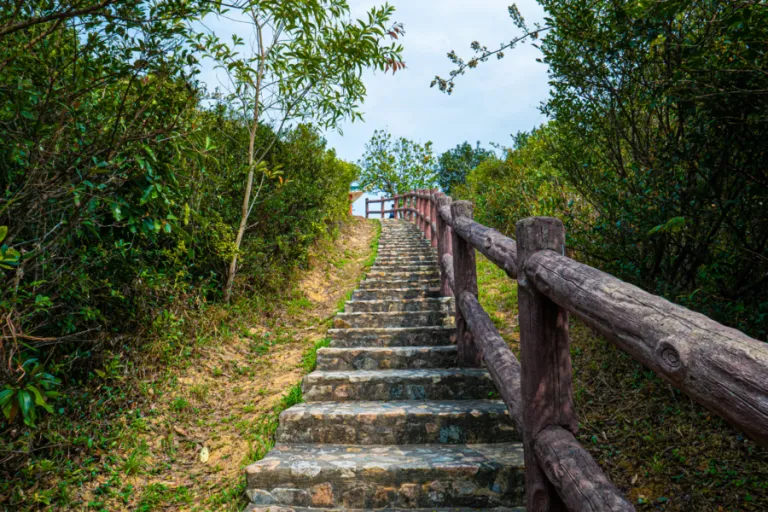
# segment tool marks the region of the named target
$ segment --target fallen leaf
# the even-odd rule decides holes
[[[203,447],[201,451],[200,450],[199,458],[202,463],[206,463],[209,459],[209,451],[207,447]]]

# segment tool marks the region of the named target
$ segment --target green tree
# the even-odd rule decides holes
[[[746,330],[758,338],[768,336],[768,225],[765,221],[765,205],[768,200],[768,173],[763,159],[768,150],[768,73],[768,11],[762,3],[671,0],[662,2],[600,1],[587,5],[564,0],[541,0],[547,13],[545,35],[539,45],[550,73],[551,95],[542,110],[557,124],[548,139],[552,165],[594,208],[597,216],[590,225],[591,236],[583,239],[601,267],[682,303],[690,304],[723,322]],[[435,83],[449,92],[454,79],[466,68],[461,60],[449,79]],[[521,37],[535,37],[537,29],[525,31]]]
[[[214,34],[201,34],[198,38],[199,44],[227,75],[231,85],[227,89],[226,100],[248,123],[249,141],[241,162],[246,184],[242,200],[241,214],[235,237],[235,251],[230,262],[224,298],[230,299],[243,237],[248,227],[248,220],[264,188],[265,180],[282,180],[280,169],[266,166],[265,158],[276,138],[266,141],[262,147],[256,147],[256,135],[260,126],[267,124],[275,127],[275,137],[279,136],[287,122],[312,122],[327,129],[336,127],[344,119],[362,119],[360,108],[366,92],[361,73],[366,69],[397,70],[403,67],[401,46],[395,42],[385,43],[403,34],[402,26],[390,22],[395,9],[387,4],[379,8],[373,7],[363,19],[350,20],[347,0],[312,0],[300,2],[287,2],[283,0],[247,0],[236,5],[235,14],[247,21],[250,32],[247,37],[233,36],[232,43],[226,43]],[[232,15],[232,4],[220,4],[219,15]]]
[[[445,193],[450,194],[453,189],[458,185],[464,184],[467,176],[469,172],[485,160],[494,156],[493,151],[482,148],[478,141],[474,149],[468,142],[464,142],[454,148],[443,153],[438,157],[437,180],[439,186]]]
[[[389,197],[416,189],[425,188],[432,188],[436,183],[436,163],[432,148],[432,143],[428,141],[424,145],[402,137],[395,139],[385,130],[376,130],[368,143],[366,143],[364,154],[358,164],[361,170],[358,182],[367,192],[383,193]]]

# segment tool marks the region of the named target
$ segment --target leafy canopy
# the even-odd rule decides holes
[[[481,148],[479,141],[474,148],[467,142],[463,142],[454,148],[443,153],[438,157],[437,179],[439,187],[446,193],[450,195],[456,186],[465,183],[468,173],[482,162],[487,159],[495,156],[493,151]]]
[[[402,137],[395,139],[385,130],[376,130],[370,140],[366,145],[363,156],[357,164],[362,168],[358,182],[365,191],[387,194],[389,197],[416,189],[431,188],[436,184],[436,164],[432,149],[432,143],[428,141],[424,145]]]

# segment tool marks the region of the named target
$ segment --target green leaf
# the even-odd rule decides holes
[[[24,388],[32,392],[34,396],[36,405],[41,407],[47,411],[47,412],[52,413],[53,411],[52,407],[47,403],[44,397],[40,391],[36,387],[32,385],[28,385]]]
[[[7,236],[8,228],[7,226],[0,226],[0,242],[2,242],[5,238]]]
[[[34,402],[31,392],[24,390],[20,390],[18,393],[18,403],[25,423],[29,426],[34,426],[35,413],[34,408]]]
[[[15,393],[15,390],[8,388],[4,388],[0,393],[0,407],[5,407],[5,405],[11,401]]]

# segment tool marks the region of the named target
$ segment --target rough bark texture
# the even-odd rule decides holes
[[[568,334],[568,315],[566,311],[543,295],[527,281],[523,270],[526,260],[538,251],[549,249],[564,250],[565,236],[562,222],[557,219],[545,217],[534,217],[521,220],[516,225],[518,248],[518,296],[521,348],[524,439],[526,470],[526,507],[529,512],[558,511],[565,509],[554,488],[538,465],[533,450],[534,440],[540,431],[549,426],[555,425],[564,427],[575,433],[578,425],[572,401],[571,367]]]
[[[489,228],[470,219],[453,219],[453,228],[461,237],[469,242],[479,251],[513,278],[517,278],[517,244],[514,240],[493,229]]]
[[[620,512],[627,512],[635,510],[610,481],[588,452],[584,449],[570,432],[557,426],[551,426],[538,433],[534,445],[535,455],[539,465],[556,489],[569,512],[601,512],[605,511]]]
[[[478,293],[476,272],[475,249],[454,231],[452,244],[453,248],[454,277],[455,281],[454,293],[459,298],[463,292],[468,292],[476,297]],[[457,341],[459,350],[459,366],[477,367],[481,365],[482,356],[475,345],[472,334],[459,308],[456,310]],[[471,219],[473,214],[473,206],[471,202],[465,201],[458,201],[451,204],[452,219],[467,217]]]
[[[461,295],[456,309],[460,308],[473,334],[475,342],[483,356],[487,368],[509,411],[510,417],[519,431],[523,432],[521,385],[521,365],[500,335],[490,318],[480,304],[475,296],[466,292]]]
[[[432,194],[430,204],[429,216],[431,220],[431,229],[432,227],[431,237],[432,247],[438,247],[438,235],[436,214],[437,202],[436,203],[438,191],[437,189],[431,189]]]
[[[763,446],[768,445],[768,345],[722,325],[706,317],[651,294],[598,270],[551,251],[534,254],[524,265],[526,277],[539,291],[578,316],[633,357],[698,402],[744,431]]]
[[[453,296],[453,270],[452,261],[450,266],[443,265],[443,262],[446,256],[452,259],[451,228],[445,223],[440,215],[436,215],[438,256],[441,264],[441,295],[445,297]],[[449,206],[452,200],[444,194],[440,193],[437,197],[435,211],[442,207]],[[449,282],[448,269],[450,269],[450,280]]]
[[[437,211],[442,219],[447,225],[452,227],[453,223],[452,218],[450,207],[450,203],[448,205],[440,207]],[[449,196],[448,199],[452,199]]]
[[[446,279],[446,283],[448,286],[451,292],[450,296],[453,296],[453,291],[455,288],[455,282],[453,266],[453,257],[449,254],[444,254],[440,262],[443,273]]]

